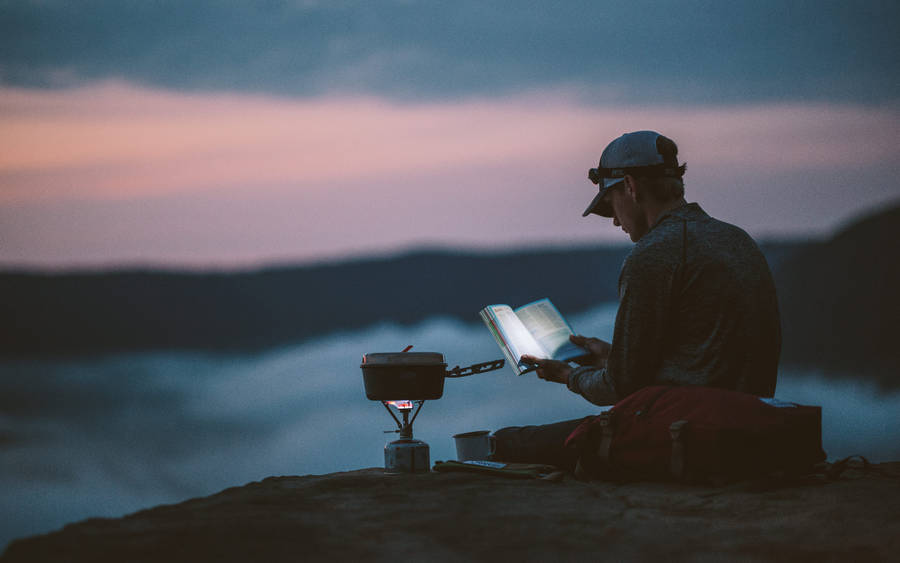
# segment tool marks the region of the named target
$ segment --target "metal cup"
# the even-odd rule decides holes
[[[472,460],[485,461],[491,460],[496,450],[496,443],[495,439],[488,430],[481,430],[457,434],[453,436],[456,445],[457,457],[458,461],[468,461]]]

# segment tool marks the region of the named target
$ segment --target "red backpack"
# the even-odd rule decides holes
[[[808,472],[826,457],[821,445],[821,407],[796,405],[730,390],[693,386],[653,386],[638,391],[620,401],[609,410],[582,423],[567,437],[566,446],[577,449],[579,457],[576,475],[583,478],[646,479],[672,479],[692,482],[727,481],[779,472],[798,474]]]

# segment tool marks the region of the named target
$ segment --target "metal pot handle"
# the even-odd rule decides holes
[[[450,378],[462,377],[495,370],[502,368],[505,364],[505,360],[502,359],[480,363],[465,367],[461,367],[457,366],[446,372],[445,377]]]

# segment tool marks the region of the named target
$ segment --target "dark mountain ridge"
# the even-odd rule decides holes
[[[541,250],[503,254],[469,254],[421,251],[394,257],[303,267],[285,267],[238,273],[196,273],[137,271],[55,274],[18,272],[0,274],[0,311],[7,320],[0,331],[0,357],[64,356],[153,349],[248,350],[293,343],[323,333],[364,327],[387,320],[408,324],[441,314],[477,323],[477,312],[488,303],[522,304],[551,294],[559,308],[569,312],[587,309],[597,303],[616,299],[617,274],[630,247],[620,246],[559,250]]]
[[[490,303],[523,304],[549,295],[564,313],[581,312],[599,303],[617,300],[618,273],[631,245],[513,252],[505,254],[469,254],[440,251],[419,251],[398,256],[301,267],[279,267],[250,272],[214,273],[132,270],[118,272],[44,273],[14,272],[0,273],[0,310],[7,321],[0,330],[0,357],[67,356],[141,350],[184,349],[219,351],[244,351],[288,344],[338,330],[362,328],[385,320],[407,324],[442,315],[476,323],[478,310]],[[781,242],[763,245],[771,261],[777,263],[802,244]]]
[[[385,321],[411,324],[433,316],[448,316],[477,324],[477,312],[488,303],[519,305],[549,295],[563,312],[569,315],[617,298],[618,273],[631,245],[476,254],[444,251],[419,251],[397,256],[245,272],[114,271],[52,274],[29,272],[0,272],[0,312],[5,320],[0,329],[0,357],[28,359],[157,350],[190,350],[238,353],[291,344],[334,331],[358,329]],[[900,372],[900,357],[896,345],[900,315],[900,252],[900,205],[854,222],[828,241],[773,241],[760,244],[773,270],[781,304],[784,338],[783,363],[825,367],[846,372],[877,375],[882,381],[894,382]]]
[[[856,221],[827,241],[807,245],[774,270],[783,324],[783,362],[820,366],[849,373],[863,373],[877,376],[884,384],[900,382],[900,270],[900,206],[894,206]]]

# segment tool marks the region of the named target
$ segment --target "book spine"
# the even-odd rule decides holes
[[[480,310],[480,315],[483,321],[486,325],[503,353],[507,363],[512,369],[516,375],[521,375],[520,371],[519,358],[513,358],[512,352],[499,331],[488,308]]]

